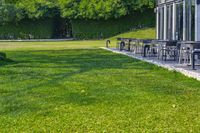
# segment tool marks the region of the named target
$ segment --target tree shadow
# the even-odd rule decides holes
[[[18,63],[13,60],[7,58],[3,60],[0,60],[0,67],[4,67],[2,66],[17,64],[15,63]]]

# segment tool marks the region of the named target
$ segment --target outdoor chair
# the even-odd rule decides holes
[[[125,42],[123,41],[121,41],[119,45],[119,50],[122,51],[123,51],[125,46]]]
[[[195,62],[200,59],[200,42],[190,41],[183,42],[185,41],[181,42],[180,52],[179,61],[180,65],[182,63],[189,65],[192,65],[193,69],[195,69]]]
[[[176,60],[178,56],[178,54],[177,41],[167,40],[169,41],[162,41],[161,39],[160,44],[160,45],[158,49],[158,59],[165,60],[163,61],[171,60],[176,61]]]
[[[136,53],[137,45],[137,39],[133,38],[132,37],[129,41],[131,42],[129,42],[130,46],[130,52]]]
[[[117,38],[117,44],[116,48],[122,51],[122,50],[126,50],[131,52],[135,52],[137,48],[136,46],[137,44],[137,39],[133,38]]]
[[[196,61],[195,56],[197,55],[198,60],[199,59],[200,53],[200,49],[195,49],[194,51],[193,49],[192,56],[192,69],[195,70],[195,63]]]
[[[130,39],[128,38],[117,38],[117,43],[116,48],[120,50],[120,51],[125,50],[130,51],[131,47],[130,46]]]
[[[125,44],[124,49],[125,50],[130,51],[131,47],[130,45],[132,44],[130,44],[131,40],[130,38],[124,38],[123,40]]]
[[[152,40],[149,48],[147,51],[147,53],[148,57],[156,57],[158,53],[158,41],[156,40]]]
[[[152,41],[153,40],[148,39],[146,40],[142,40],[143,46],[143,57],[146,57],[147,54],[149,50],[150,52],[151,47],[150,49]]]
[[[185,64],[188,64],[189,66],[191,59],[191,53],[192,49],[191,46],[181,46],[180,50],[179,54],[180,52],[179,57],[179,64],[183,64],[181,63]]]
[[[134,39],[136,40],[132,41],[133,47],[134,49],[133,50],[134,54],[136,54],[140,53],[140,47],[141,47],[139,39]]]
[[[123,38],[117,38],[116,49],[120,49],[120,44],[123,40]]]
[[[152,40],[148,39],[138,39],[135,46],[136,46],[135,54],[143,54],[144,57],[146,57],[147,52],[150,48],[150,43],[151,45]]]

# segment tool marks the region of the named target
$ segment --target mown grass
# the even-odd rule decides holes
[[[13,51],[30,50],[57,50],[74,49],[93,49],[106,46],[105,45],[105,40],[100,40],[96,41],[69,41],[51,42],[0,42],[0,50],[3,51]],[[114,42],[113,45],[114,47]]]
[[[200,118],[199,114],[200,104],[199,88],[200,82],[185,77],[180,74],[162,69],[152,65],[123,56],[115,54],[102,50],[97,49],[91,50],[76,49],[74,50],[48,50],[42,51],[38,50],[30,51],[12,51],[7,53],[10,60],[1,63],[0,72],[1,73],[0,80],[0,132],[16,132],[21,131],[28,132],[32,131],[37,132],[59,132],[63,131],[70,132],[143,132],[151,131],[154,132],[158,131],[171,132],[175,131],[180,132],[199,131]]]
[[[147,63],[143,62],[121,55],[116,54],[96,48],[103,45],[102,43],[93,41],[91,47],[90,42],[73,41],[61,44],[57,43],[63,47],[58,48],[55,42],[45,44],[43,43],[24,43],[23,46],[18,47],[19,43],[12,43],[13,48],[5,48],[4,44],[0,44],[8,56],[7,61],[0,61],[0,132],[93,132],[114,132],[190,132],[198,132],[200,129],[200,117],[199,113],[200,107],[200,82],[186,77],[181,74],[163,69]]]

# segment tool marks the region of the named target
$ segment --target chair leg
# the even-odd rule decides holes
[[[193,53],[192,56],[192,69],[195,70],[195,53]]]
[[[182,53],[183,55],[182,50],[180,50],[179,60],[179,64],[183,63],[182,62],[182,58],[183,57]]]
[[[167,59],[167,51],[165,51],[165,62]]]

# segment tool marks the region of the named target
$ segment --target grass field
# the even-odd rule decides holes
[[[13,51],[30,50],[59,50],[76,49],[95,49],[100,47],[104,47],[105,45],[105,40],[100,40],[98,41],[77,41],[55,42],[0,42],[0,50],[3,51]],[[111,47],[115,46],[115,41],[113,40]]]
[[[0,43],[0,48],[7,53],[8,59],[5,61],[0,61],[0,132],[81,132],[79,133],[92,132],[98,133],[107,132],[168,132],[198,132],[200,129],[200,82],[182,75],[178,73],[165,70],[156,66],[133,59],[125,56],[112,53],[98,48],[104,45],[104,41],[73,41],[73,42],[29,43]]]

